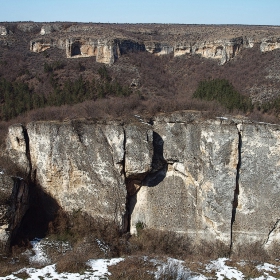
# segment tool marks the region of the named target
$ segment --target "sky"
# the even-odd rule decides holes
[[[262,25],[280,25],[280,0],[160,0],[140,0],[134,1],[130,0],[9,0],[0,0],[0,22],[7,21],[24,21],[47,22],[59,21],[82,22],[123,23],[169,23],[192,24],[239,24]]]

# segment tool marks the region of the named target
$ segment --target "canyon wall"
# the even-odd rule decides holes
[[[28,172],[32,182],[54,199],[66,211],[80,211],[117,222],[123,231],[130,230],[134,235],[138,223],[142,223],[145,227],[163,230],[169,230],[188,235],[195,243],[220,241],[234,249],[236,245],[245,245],[259,242],[269,249],[275,242],[279,243],[280,175],[280,126],[230,118],[204,119],[199,112],[184,111],[170,114],[161,114],[149,120],[136,115],[134,120],[125,121],[92,122],[80,120],[68,122],[38,122],[30,123],[25,127],[18,125],[11,126],[7,138],[6,154],[20,167]]]
[[[146,51],[158,56],[163,55],[172,54],[176,57],[187,54],[192,55],[199,55],[202,57],[218,60],[221,66],[238,55],[243,48],[251,48],[256,44],[260,44],[260,51],[263,52],[272,51],[280,48],[280,38],[263,38],[259,43],[252,38],[240,37],[235,38],[193,42],[185,41],[180,41],[173,43],[167,42],[147,41],[139,42],[128,39],[107,39],[83,37],[71,37],[73,38],[59,39],[43,38],[35,39],[30,42],[30,50],[33,52],[42,52],[52,47],[56,47],[62,49],[66,49],[66,58],[74,58],[95,56],[97,62],[108,64],[112,64],[122,55],[128,52],[141,51]]]

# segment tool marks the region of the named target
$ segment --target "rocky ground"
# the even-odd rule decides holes
[[[33,248],[21,253],[28,258],[29,266],[18,270],[9,275],[0,277],[1,280],[32,279],[101,279],[166,279],[181,280],[188,279],[197,280],[216,279],[220,280],[225,279],[233,279],[237,280],[248,279],[256,279],[260,280],[269,279],[279,279],[280,275],[280,263],[278,259],[271,263],[262,262],[258,261],[234,260],[226,258],[221,258],[206,261],[202,256],[201,261],[183,260],[160,256],[133,256],[121,258],[105,259],[90,259],[86,262],[86,266],[77,273],[63,272],[58,272],[56,268],[56,264],[52,262],[47,253],[51,246],[62,252],[61,258],[63,258],[63,252],[71,249],[67,243],[36,239],[32,242]],[[18,260],[14,259],[10,262],[15,262]]]

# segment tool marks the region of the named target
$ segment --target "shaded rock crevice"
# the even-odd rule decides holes
[[[19,166],[20,169],[25,170],[24,175],[24,179],[19,177],[12,177],[13,183],[12,193],[9,198],[8,203],[9,203],[7,215],[8,219],[7,234],[6,251],[9,251],[9,248],[14,245],[23,246],[28,246],[30,241],[37,237],[43,237],[47,234],[49,222],[53,220],[59,208],[58,204],[51,196],[44,192],[42,187],[36,183],[36,168],[33,171],[30,148],[30,142],[27,128],[22,125],[14,125],[15,133],[14,131],[15,142],[19,143],[15,148],[14,153],[19,146],[21,151],[20,155],[24,159]],[[13,139],[10,139],[10,147],[13,147]],[[17,165],[15,159],[13,164]]]
[[[236,213],[238,205],[238,200],[240,192],[239,187],[239,182],[241,165],[242,157],[241,159],[242,141],[242,126],[237,125],[238,137],[238,160],[236,168],[236,182],[235,186],[234,195],[232,203],[232,209],[231,228],[231,236],[230,249],[230,253],[232,252],[233,248],[233,225],[236,219]]]
[[[280,219],[277,219],[277,220],[270,231],[269,230],[268,236],[264,244],[265,245],[267,245],[269,241],[271,235],[277,228],[280,222]]]
[[[127,199],[126,204],[127,214],[127,232],[130,232],[131,218],[134,208],[137,202],[137,194],[140,190],[143,184],[150,186],[155,186],[165,178],[167,172],[167,168],[168,164],[163,155],[163,146],[164,142],[162,138],[159,134],[154,131],[147,130],[146,141],[148,147],[149,143],[152,139],[152,153],[149,153],[149,162],[150,166],[146,172],[141,172],[127,175],[126,170],[125,171],[126,165],[127,154],[126,143],[127,139],[127,135],[125,133],[125,138],[124,145],[125,149],[124,158],[124,168],[125,182],[127,190]]]

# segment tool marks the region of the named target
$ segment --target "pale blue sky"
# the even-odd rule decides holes
[[[64,21],[116,23],[175,23],[198,24],[243,24],[266,25],[280,25],[280,0],[167,0],[139,0],[135,1],[121,0],[12,0],[8,1],[0,0],[0,21],[34,21],[38,22],[47,21]]]

